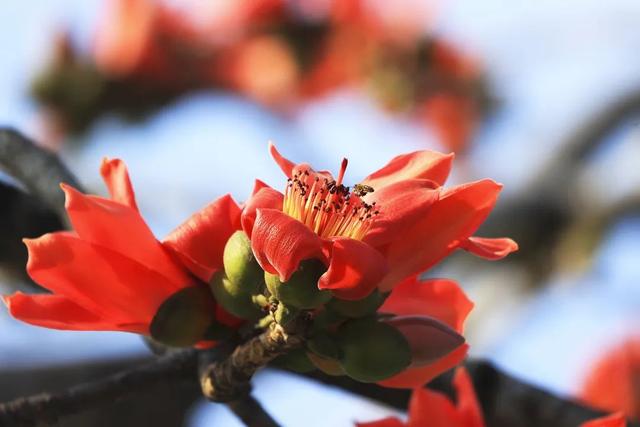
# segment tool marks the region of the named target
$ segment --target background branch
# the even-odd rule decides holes
[[[13,129],[0,127],[0,168],[24,188],[26,192],[8,183],[0,181],[0,267],[12,280],[6,281],[14,285],[29,284],[31,288],[36,289],[36,285],[27,277],[25,270],[27,252],[21,240],[26,237],[31,238],[39,236],[48,232],[60,230],[69,227],[64,206],[64,195],[59,186],[60,182],[65,182],[79,189],[83,188],[78,181],[69,171],[56,154],[47,150]]]
[[[197,377],[197,359],[195,350],[173,352],[139,367],[132,368],[106,378],[75,386],[61,393],[50,394],[44,393],[25,398],[19,398],[4,404],[0,405],[0,425],[19,427],[26,427],[53,424],[64,418],[77,413],[85,411],[102,404],[128,398],[133,395],[144,394],[155,387],[168,385],[175,386],[188,379],[194,382]]]
[[[480,229],[480,234],[496,236],[509,236],[519,243],[521,249],[505,261],[525,264],[527,268],[530,286],[542,283],[552,269],[553,264],[552,255],[554,247],[560,243],[561,237],[572,224],[588,213],[575,199],[576,181],[591,155],[607,140],[607,136],[617,129],[627,121],[640,116],[640,88],[636,88],[622,95],[580,122],[569,136],[559,144],[552,157],[531,182],[515,196],[500,202]]]
[[[198,361],[197,352],[192,349],[153,359],[141,366],[129,368],[121,373],[58,393],[22,398],[0,405],[0,425],[31,426],[36,418],[35,412],[47,414],[48,419],[61,419],[76,412],[89,411],[113,402],[114,397],[132,402],[154,392],[158,387],[169,387],[180,392],[180,396],[196,401],[201,394],[200,387],[196,374]],[[573,401],[559,398],[545,391],[522,382],[504,373],[486,361],[472,360],[465,364],[473,379],[488,425],[494,427],[528,427],[552,425],[558,427],[574,427],[584,421],[604,414]],[[402,410],[406,410],[410,394],[408,390],[389,389],[372,384],[359,383],[346,377],[334,377],[316,371],[299,375]],[[444,392],[455,399],[448,374],[433,381],[428,387]],[[23,378],[29,376],[30,370],[21,371],[10,370],[7,376],[0,370],[0,389],[5,390],[6,385],[12,383],[12,377]],[[640,423],[630,422],[628,427],[640,427]],[[71,404],[77,398],[84,403],[80,405]],[[23,424],[9,424],[18,420]]]
[[[59,183],[64,182],[82,191],[82,186],[61,161],[57,155],[36,144],[31,140],[15,130],[10,128],[0,128],[0,167],[25,187],[30,194],[41,201],[50,209],[55,212],[62,218],[67,218],[64,209],[64,195],[59,188]]]

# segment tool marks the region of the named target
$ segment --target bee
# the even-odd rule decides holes
[[[362,197],[369,193],[370,193],[374,192],[374,188],[370,186],[363,184],[355,184],[353,188],[353,193],[360,197]]]

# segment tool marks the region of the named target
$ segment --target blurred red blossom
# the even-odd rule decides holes
[[[457,368],[453,380],[453,384],[457,394],[457,401],[455,405],[443,394],[423,388],[416,388],[413,393],[409,405],[409,417],[406,423],[396,418],[392,417],[376,421],[356,424],[357,427],[479,427],[485,426],[481,409],[477,401],[472,382],[465,368]]]
[[[463,367],[457,369],[453,377],[453,384],[457,397],[455,405],[443,394],[424,388],[418,388],[414,389],[408,408],[408,421],[404,422],[397,418],[391,417],[376,421],[361,423],[356,423],[356,427],[485,427],[485,422],[470,376]],[[579,427],[625,427],[626,421],[622,412],[614,414],[582,423]]]
[[[640,336],[629,339],[606,353],[594,366],[584,382],[580,395],[581,399],[585,402],[599,408],[610,411],[620,411],[633,418],[640,419]]]
[[[413,118],[431,128],[442,145],[454,151],[463,150],[487,105],[480,62],[426,31],[434,6],[405,0],[397,4],[367,0],[318,1],[300,4],[279,0],[175,4],[164,1],[140,0],[114,0],[107,3],[96,32],[92,50],[88,58],[73,49],[54,60],[34,85],[34,95],[73,131],[84,129],[105,111],[113,110],[135,118],[189,91],[207,89],[231,90],[280,113],[291,113],[304,103],[342,88],[352,88],[369,94],[387,111]],[[86,83],[76,87],[71,83],[78,80],[78,72]]]

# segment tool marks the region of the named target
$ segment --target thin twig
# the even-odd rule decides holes
[[[136,367],[97,381],[75,386],[62,393],[54,394],[41,394],[19,399],[0,405],[0,426],[27,427],[52,424],[68,416],[85,411],[105,403],[110,402],[147,391],[158,386],[175,385],[190,379],[195,383],[197,372],[197,353],[193,350],[185,350],[171,353],[142,366]]]

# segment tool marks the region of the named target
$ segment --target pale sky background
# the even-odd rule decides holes
[[[293,122],[281,119],[250,103],[231,96],[200,95],[177,102],[144,123],[134,126],[111,119],[99,123],[87,137],[89,144],[63,154],[68,163],[86,185],[104,194],[97,169],[102,156],[119,157],[128,162],[142,211],[159,238],[212,199],[229,191],[240,201],[248,195],[256,176],[277,188],[285,182],[266,152],[266,140],[274,140],[283,153],[294,160],[308,161],[320,168],[336,169],[342,156],[350,158],[347,181],[355,182],[399,153],[436,145],[421,129],[410,123],[390,119],[358,94],[344,92],[306,107]],[[454,173],[453,182],[489,176],[505,184],[505,197],[520,192],[571,129],[606,102],[640,85],[640,2],[633,0],[510,0],[449,0],[435,17],[435,30],[482,58],[496,95],[502,100],[502,108],[479,135],[465,168]],[[484,320],[491,333],[479,333],[470,337],[474,355],[491,358],[508,372],[562,394],[571,393],[595,356],[640,326],[640,221],[631,219],[618,224],[600,248],[594,266],[584,274],[551,278],[554,285],[535,297],[523,298],[505,282],[479,291],[481,280],[463,283],[481,302],[488,298],[496,306],[493,321]],[[68,22],[77,37],[88,40],[102,2],[82,0],[5,1],[1,9],[0,52],[0,121],[37,136],[37,111],[25,92],[36,66],[44,62],[53,31]],[[59,332],[35,328],[15,322],[0,309],[0,363],[9,366],[143,353],[145,348],[137,337],[128,334]],[[392,412],[387,409],[286,376],[266,373],[258,377],[256,394],[284,425],[350,426],[353,420],[371,420]],[[640,184],[640,140],[633,124],[599,153],[583,176],[586,187],[600,189],[608,197],[619,197]],[[240,426],[223,408],[204,404],[194,415],[192,426],[219,425]],[[316,408],[332,408],[317,415]]]

